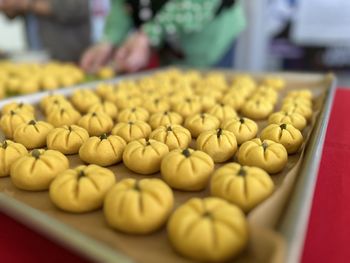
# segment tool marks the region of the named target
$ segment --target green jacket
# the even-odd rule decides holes
[[[173,0],[166,3],[156,15],[153,19],[142,25],[142,30],[147,34],[150,39],[151,43],[154,47],[160,47],[166,38],[175,38],[179,48],[184,55],[184,59],[171,61],[172,63],[199,67],[204,67],[213,65],[222,57],[232,44],[239,34],[244,29],[246,22],[242,7],[239,1],[230,8],[226,9],[216,16],[215,14],[222,0]],[[116,45],[121,44],[126,38],[133,26],[132,17],[127,13],[126,0],[111,0],[111,10],[106,22],[104,39]]]

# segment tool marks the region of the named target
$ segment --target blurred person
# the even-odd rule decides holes
[[[245,19],[240,1],[228,0],[170,0],[166,1],[154,0],[111,0],[111,10],[106,23],[104,37],[100,43],[89,48],[84,54],[81,60],[81,65],[87,72],[95,72],[101,67],[112,61],[117,70],[133,72],[144,68],[148,63],[153,49],[158,50],[163,64],[171,63],[201,67],[215,66],[220,67],[233,67],[234,41],[245,26]]]
[[[0,11],[6,14],[8,18],[12,19],[18,17],[24,17],[26,25],[27,41],[30,48],[36,50],[45,49],[49,52],[50,56],[54,59],[65,61],[78,61],[83,51],[91,44],[90,27],[90,17],[89,0],[0,0]]]

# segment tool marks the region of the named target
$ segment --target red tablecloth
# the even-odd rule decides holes
[[[38,234],[25,226],[16,222],[16,221],[1,213],[0,214],[0,263],[40,263],[44,262],[57,263],[68,263],[72,262],[76,263],[89,262],[83,258]]]
[[[350,218],[350,177],[347,169],[350,164],[350,121],[347,120],[347,115],[350,114],[350,90],[338,89],[336,95],[326,138],[320,170],[315,192],[306,240],[302,260],[302,262],[318,263],[327,262],[347,262],[350,257]],[[51,262],[87,262],[86,260],[34,232],[6,216],[0,213],[0,261],[3,263],[12,262],[10,263],[24,262],[28,263]]]
[[[350,171],[350,99],[350,90],[342,89],[338,89],[336,94],[325,141],[320,169],[316,186],[304,249],[302,261],[306,263],[341,262],[350,262]]]

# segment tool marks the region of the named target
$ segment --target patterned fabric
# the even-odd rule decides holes
[[[215,17],[216,11],[221,4],[221,0],[174,0],[167,3],[152,20],[146,23],[142,27],[143,31],[147,34],[153,46],[159,46],[163,41],[166,35],[172,35],[202,31],[205,25]]]
[[[152,13],[156,15],[146,22],[140,23],[141,27],[150,39],[152,45],[155,47],[161,46],[164,42],[171,45],[172,49],[181,52],[181,57],[171,57],[161,56],[161,62],[167,64],[171,63],[197,67],[206,67],[211,66],[218,62],[232,45],[234,41],[245,27],[246,23],[244,12],[240,1],[227,1],[236,4],[226,5],[220,11],[220,7],[226,0],[174,0],[164,1],[161,6],[157,5],[159,0],[151,0]],[[138,2],[140,7],[137,11],[130,7],[130,3],[137,0],[111,0],[111,4],[112,8],[106,22],[103,40],[112,43],[117,46],[123,43],[132,29],[139,26],[133,19],[138,11],[148,7],[145,3]]]

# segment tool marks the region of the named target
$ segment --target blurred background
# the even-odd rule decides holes
[[[242,5],[244,12],[246,23],[245,27],[232,44],[234,51],[230,53],[233,63],[229,66],[239,70],[262,71],[290,70],[295,71],[337,71],[343,84],[349,83],[347,73],[350,67],[350,1],[346,0],[248,0],[246,1],[231,1]],[[45,9],[34,12],[22,12],[10,14],[4,10],[0,11],[0,56],[9,58],[16,61],[46,61],[52,57],[52,49],[57,52],[58,48],[54,47],[49,51],[46,47],[50,44],[73,50],[68,58],[62,55],[63,61],[70,58],[78,64],[86,50],[91,46],[104,40],[105,25],[107,17],[116,2],[124,2],[113,0],[69,0],[60,2],[61,7],[52,7],[57,14],[49,10],[51,15],[56,15],[61,24],[50,27]],[[35,38],[45,31],[52,31],[54,43],[46,40],[42,43]],[[64,25],[73,28],[78,28],[77,35],[73,32],[66,34],[62,40],[57,36]],[[44,2],[46,0],[17,0],[23,4],[30,4]],[[138,1],[140,6],[152,5],[154,1]],[[74,6],[77,2],[85,6],[88,13],[88,20],[83,7]],[[0,6],[7,2],[12,0],[0,0]],[[72,47],[68,47],[73,41],[78,42]],[[147,16],[147,10],[139,9],[144,12],[143,16]],[[69,12],[73,12],[72,18],[68,16]],[[46,21],[41,20],[44,14]],[[61,59],[58,55],[54,59]],[[68,42],[69,37],[74,39]],[[88,28],[84,31],[88,23]]]

